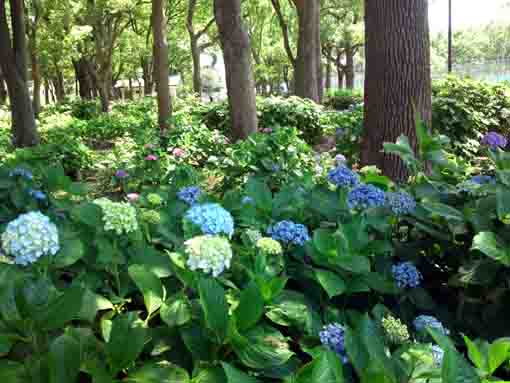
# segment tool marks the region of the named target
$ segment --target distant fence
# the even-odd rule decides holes
[[[497,83],[506,81],[510,82],[510,58],[503,58],[501,59],[493,60],[479,63],[459,64],[453,66],[453,73],[461,77],[468,77],[493,83]],[[364,85],[364,72],[355,72],[355,89],[363,89]],[[435,80],[447,77],[446,62],[444,70],[432,70],[432,78]],[[332,82],[334,87],[337,83],[336,78],[334,78]]]

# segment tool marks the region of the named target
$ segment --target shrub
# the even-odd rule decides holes
[[[324,105],[329,108],[339,111],[347,110],[355,106],[363,103],[363,96],[361,92],[356,90],[342,89],[336,89],[332,90],[329,90],[326,95],[324,101]]]

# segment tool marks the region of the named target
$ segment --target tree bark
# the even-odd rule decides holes
[[[154,70],[157,93],[158,109],[158,120],[161,132],[163,133],[169,129],[169,118],[171,117],[172,109],[169,86],[169,78],[168,47],[166,36],[166,24],[164,8],[164,0],[152,0],[152,21],[154,45]]]
[[[24,14],[24,4],[23,0],[9,0],[10,4],[11,19],[12,41],[11,41],[7,18],[5,0],[0,0],[0,50],[2,56],[0,62],[0,66],[5,77],[10,101],[12,120],[12,142],[15,147],[23,147],[37,145],[39,141],[33,108],[27,84],[27,47]]]
[[[325,80],[325,86],[326,90],[332,89],[331,88],[331,74],[332,70],[331,61],[328,59],[326,59],[325,72],[326,79]]]
[[[89,100],[93,98],[94,92],[94,84],[92,76],[89,70],[89,66],[93,64],[88,62],[88,59],[81,56],[79,60],[73,60],[73,64],[75,71],[75,75],[78,82],[79,94],[82,100]]]
[[[153,64],[153,58],[151,57],[141,57],[142,77],[143,75],[144,85],[144,94],[147,95],[151,95],[153,91],[154,85],[154,80],[153,76],[154,72]]]
[[[232,123],[232,136],[234,140],[244,139],[257,131],[257,117],[255,87],[252,64],[250,41],[241,16],[241,0],[214,0],[214,10],[224,57],[230,114]]]
[[[345,56],[346,60],[345,67],[346,89],[354,89],[355,81],[354,62],[355,50],[351,47],[347,47],[345,50]]]
[[[5,84],[4,77],[2,73],[1,66],[0,67],[0,105],[1,105],[5,104],[7,97],[7,90]]]
[[[380,152],[384,142],[395,142],[400,135],[406,135],[414,149],[417,145],[415,123],[416,113],[428,124],[431,119],[431,91],[430,48],[427,0],[385,0],[384,2],[375,0],[365,0],[366,50],[365,111],[365,131],[362,143],[361,158],[363,164],[377,165],[384,173],[396,181],[402,181],[407,178],[408,172],[403,163],[394,156],[385,155]]]
[[[322,95],[321,72],[321,54],[320,31],[320,0],[293,0],[297,10],[299,22],[298,52],[296,60],[295,71],[295,94],[300,97],[307,98],[319,103]]]

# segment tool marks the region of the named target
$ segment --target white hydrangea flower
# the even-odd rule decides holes
[[[26,266],[37,261],[41,256],[48,255],[54,255],[60,250],[58,231],[56,225],[51,222],[49,218],[40,212],[30,212],[19,216],[8,224],[5,231],[1,237],[2,245],[3,249],[7,255],[14,257],[14,263]]]
[[[127,234],[136,231],[138,228],[138,224],[136,210],[131,204],[124,202],[114,202],[106,198],[101,198],[94,201],[94,203],[101,207],[103,212],[104,230],[107,231],[113,231],[118,235]]]
[[[188,256],[187,265],[193,271],[200,269],[206,273],[211,274],[215,277],[219,276],[225,269],[229,269],[230,267],[232,256],[232,250],[229,242],[226,238],[217,236],[205,235],[195,237],[185,242],[185,252]]]

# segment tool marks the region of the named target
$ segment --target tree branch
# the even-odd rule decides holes
[[[292,64],[295,65],[296,59],[291,49],[289,37],[288,26],[285,21],[281,8],[279,0],[270,0],[276,13],[282,32],[284,43],[284,47],[288,57]]]

